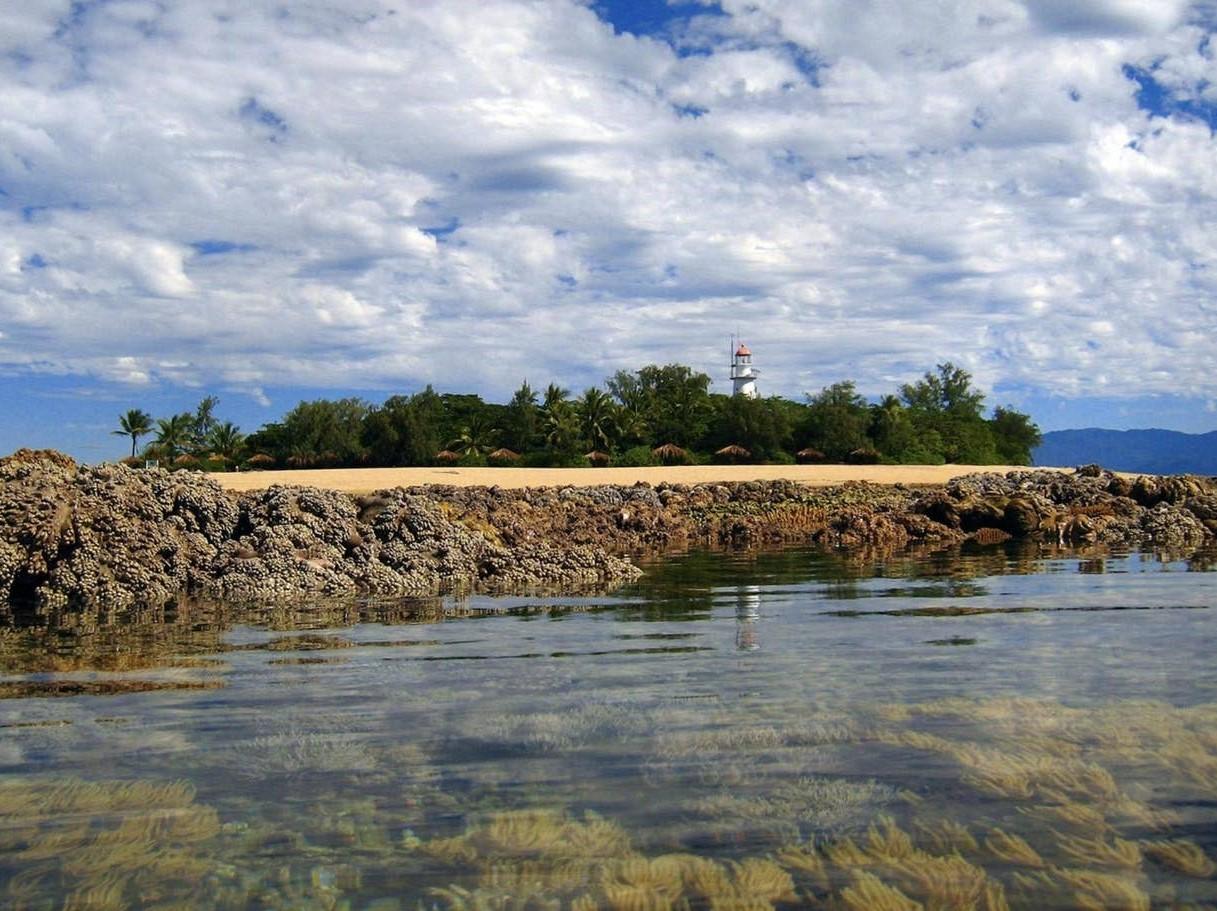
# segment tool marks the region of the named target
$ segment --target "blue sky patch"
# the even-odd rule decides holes
[[[672,108],[679,118],[686,119],[699,119],[708,113],[709,109],[705,107],[693,104],[673,104]]]
[[[222,240],[206,239],[193,242],[189,245],[200,255],[205,256],[218,255],[237,252],[238,253],[250,252],[255,249],[254,245]]]
[[[724,15],[718,3],[708,4],[678,0],[667,2],[663,0],[598,0],[593,5],[593,9],[601,19],[612,25],[617,32],[668,40],[676,25],[698,15]]]
[[[244,101],[238,110],[238,115],[245,121],[265,128],[268,132],[268,138],[272,141],[278,141],[288,130],[287,124],[283,117],[270,108],[265,106],[255,97],[251,96]]]
[[[1188,120],[1197,120],[1206,124],[1212,132],[1217,132],[1217,104],[1194,98],[1179,98],[1154,75],[1159,65],[1155,63],[1147,68],[1125,64],[1122,69],[1124,76],[1138,85],[1135,97],[1138,106],[1152,117],[1177,117]],[[1195,86],[1197,97],[1207,88],[1209,83],[1202,81]]]
[[[461,223],[459,219],[454,217],[450,221],[443,225],[418,228],[421,232],[432,237],[438,242],[442,242],[446,240],[461,227]]]

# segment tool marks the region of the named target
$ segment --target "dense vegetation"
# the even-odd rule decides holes
[[[832,384],[801,403],[776,397],[751,399],[709,393],[710,377],[678,364],[622,371],[577,396],[553,384],[539,391],[525,382],[506,404],[487,403],[474,394],[440,394],[430,387],[410,396],[396,395],[376,406],[357,398],[303,401],[281,418],[244,438],[233,424],[215,419],[216,398],[206,397],[196,410],[156,421],[138,409],[124,414],[114,434],[131,437],[133,460],[140,436],[153,436],[143,455],[179,466],[324,467],[425,465],[429,464],[563,466],[595,464],[638,465],[716,461],[792,462],[1027,464],[1041,434],[1027,415],[1000,406],[986,419],[983,394],[974,388],[969,373],[948,362],[876,402],[866,402],[851,381]]]

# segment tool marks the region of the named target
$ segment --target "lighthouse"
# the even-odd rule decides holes
[[[756,378],[759,374],[752,364],[752,355],[747,346],[741,341],[737,347],[733,347],[730,370],[730,378],[733,384],[733,395],[754,399],[758,397],[756,386]]]

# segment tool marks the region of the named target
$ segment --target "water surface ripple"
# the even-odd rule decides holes
[[[0,908],[454,909],[458,911],[830,908],[856,909],[1179,908],[1217,905],[1217,632],[1211,554],[1173,560],[1140,554],[1054,553],[1000,549],[850,558],[797,549],[750,553],[697,552],[652,565],[640,583],[605,595],[459,598],[244,608],[184,604],[157,615],[27,618],[0,629]]]

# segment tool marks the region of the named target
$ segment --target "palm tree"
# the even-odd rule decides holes
[[[201,447],[208,442],[211,433],[219,425],[214,413],[219,401],[218,397],[209,394],[200,401],[192,418],[192,425],[191,430],[194,436],[194,442]]]
[[[545,391],[543,398],[542,411],[547,413],[551,411],[555,408],[567,403],[569,395],[569,390],[563,388],[554,383],[549,383]]]
[[[498,430],[488,427],[483,419],[475,417],[470,423],[462,428],[457,438],[448,443],[448,449],[461,453],[472,455],[489,453],[494,447]]]
[[[559,455],[565,456],[575,452],[580,432],[580,425],[578,417],[569,402],[557,401],[553,407],[546,410],[543,428],[548,447]]]
[[[211,451],[228,462],[236,461],[237,455],[243,447],[245,438],[237,426],[230,421],[212,427],[208,440],[208,444]]]
[[[138,438],[152,432],[152,416],[139,409],[131,409],[120,417],[120,429],[112,431],[112,435],[130,436],[132,443],[132,459],[136,453]]]
[[[594,387],[586,390],[576,404],[576,408],[584,437],[591,445],[593,449],[611,449],[620,431],[617,418],[618,409],[613,399],[606,393]]]
[[[186,413],[172,416],[171,418],[158,420],[156,429],[157,435],[154,443],[161,456],[171,461],[181,454],[190,443],[194,424],[192,415]]]

